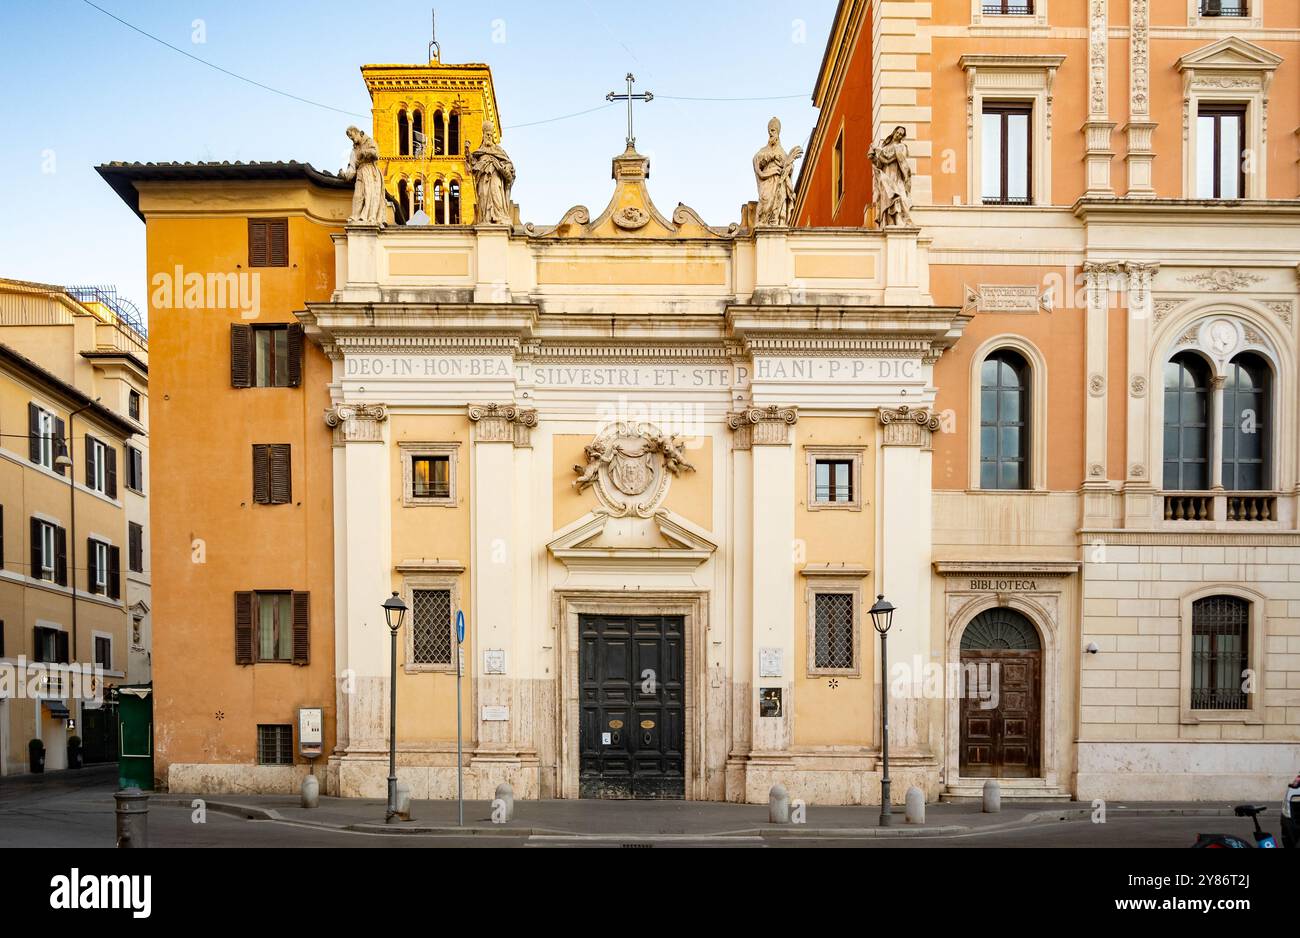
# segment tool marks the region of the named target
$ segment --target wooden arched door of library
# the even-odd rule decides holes
[[[960,773],[963,778],[1028,778],[1040,775],[1042,650],[1038,633],[1031,620],[1014,609],[1001,607],[984,611],[973,618],[964,631],[961,642]]]

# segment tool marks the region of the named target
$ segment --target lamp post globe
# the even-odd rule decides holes
[[[400,627],[404,619],[407,607],[395,590],[391,595],[382,605],[389,629],[395,633]]]

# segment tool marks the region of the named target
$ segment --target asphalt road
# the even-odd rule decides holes
[[[628,843],[662,848],[691,847],[903,848],[1040,847],[1084,848],[1099,847],[1188,847],[1199,832],[1214,830],[1249,836],[1249,825],[1231,817],[1110,818],[1104,825],[1081,821],[1041,823],[1019,829],[924,838],[755,837],[673,838],[626,837],[613,840],[579,837],[501,836],[435,837],[357,833],[322,829],[288,822],[251,821],[208,810],[204,823],[195,823],[189,808],[155,805],[149,812],[149,837],[151,846],[203,848],[210,847],[474,847],[588,848]],[[109,767],[37,777],[10,778],[0,782],[0,847],[113,847],[115,842],[114,800],[116,773]]]

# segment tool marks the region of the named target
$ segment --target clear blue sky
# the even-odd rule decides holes
[[[62,284],[109,283],[145,310],[144,227],[92,169],[107,160],[300,160],[334,172],[346,162],[348,123],[369,127],[369,101],[358,67],[370,62],[422,62],[429,37],[430,2],[406,0],[93,0],[108,12],[202,59],[277,89],[359,115],[344,114],[288,99],[219,73],[133,31],[80,0],[0,0],[0,74],[7,89],[5,121],[9,142],[0,149],[7,221],[0,236],[0,275]],[[657,98],[636,108],[637,149],[651,157],[650,194],[665,213],[684,201],[712,225],[737,221],[741,203],[755,197],[750,158],[765,142],[765,123],[772,115],[782,118],[784,145],[805,144],[816,116],[811,93],[836,0],[649,0],[639,3],[586,0],[446,0],[438,5],[438,37],[445,62],[487,62],[493,70],[507,148],[520,174],[513,193],[525,221],[552,224],[573,204],[602,209],[612,190],[609,159],[623,148],[626,105],[612,105],[582,116],[526,127],[519,126],[604,105],[605,92],[622,89],[628,70]],[[685,98],[778,98],[725,102],[674,100]],[[203,20],[204,42],[196,42],[195,20]]]

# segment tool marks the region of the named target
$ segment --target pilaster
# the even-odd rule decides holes
[[[341,468],[341,478],[336,481],[336,505],[342,505],[342,526],[336,526],[336,559],[342,562],[335,579],[342,587],[342,622],[336,625],[336,664],[341,691],[339,715],[339,748],[351,753],[386,750],[389,718],[389,640],[381,606],[392,590],[390,487],[388,448],[383,437],[388,412],[384,404],[339,404],[324,413],[325,424],[333,430],[337,468]]]
[[[1130,58],[1129,65],[1130,87],[1129,120],[1124,129],[1127,136],[1127,154],[1125,158],[1127,173],[1126,196],[1142,198],[1155,196],[1152,140],[1157,124],[1150,120],[1150,19],[1149,0],[1130,0]]]
[[[537,424],[537,411],[521,409],[511,404],[470,404],[466,413],[473,426],[471,507],[472,517],[472,618],[467,624],[466,672],[475,675],[472,718],[479,725],[474,761],[505,755],[513,759],[532,733],[531,699],[526,694],[521,626],[528,618],[527,588],[530,583],[531,566],[519,545],[527,543],[528,513],[523,508],[516,448],[527,448],[530,429]],[[489,674],[486,651],[501,652],[493,657],[494,663],[504,659],[504,674],[495,665]]]
[[[903,407],[880,409],[881,438],[878,506],[880,515],[879,573],[876,588],[898,607],[888,641],[891,662],[930,661],[932,533],[931,509],[932,433],[940,428],[940,418],[927,410]],[[926,755],[929,751],[929,711],[926,699],[889,694],[889,720],[891,749],[901,756]],[[863,638],[874,643],[878,659],[879,638],[867,620],[862,623]],[[880,699],[880,686],[876,684],[876,700]]]
[[[1108,18],[1108,0],[1088,0],[1089,30],[1088,56],[1089,94],[1088,101],[1089,117],[1083,128],[1085,139],[1085,195],[1090,197],[1115,195],[1111,179],[1111,163],[1114,153],[1111,147],[1111,134],[1116,125],[1108,120],[1108,53],[1109,41]]]
[[[727,419],[736,434],[736,447],[750,450],[753,496],[751,501],[753,646],[750,712],[753,720],[752,751],[759,756],[787,752],[792,744],[795,630],[795,568],[792,556],[795,536],[795,454],[792,427],[798,422],[797,408],[772,405],[765,408],[751,408]],[[762,688],[779,688],[783,699],[781,716],[761,716],[758,699]],[[762,666],[764,657],[770,663],[774,656],[779,657],[779,676]]]
[[[1110,526],[1112,514],[1109,494],[1113,490],[1108,480],[1107,443],[1108,348],[1107,341],[1110,297],[1124,266],[1118,263],[1084,263],[1087,303],[1085,338],[1085,479],[1083,484],[1085,524]]]

